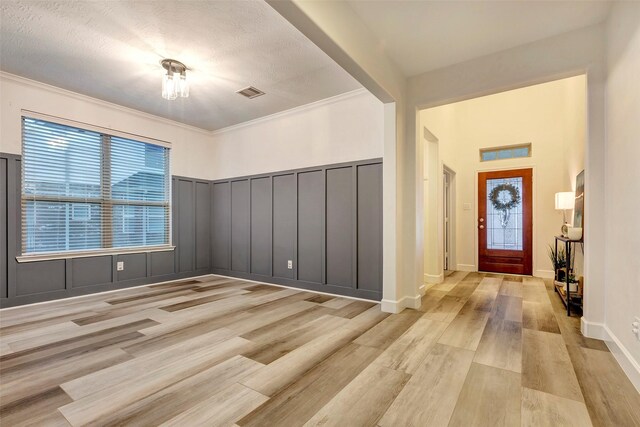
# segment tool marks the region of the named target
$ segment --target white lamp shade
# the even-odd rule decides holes
[[[564,210],[573,209],[575,201],[575,196],[574,192],[559,192],[555,194],[555,210]]]

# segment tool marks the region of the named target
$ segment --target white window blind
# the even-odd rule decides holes
[[[169,148],[33,118],[23,117],[22,200],[22,255],[112,250],[119,248],[143,248],[170,246],[170,199]]]

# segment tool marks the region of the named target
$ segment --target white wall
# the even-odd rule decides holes
[[[640,84],[640,4],[631,2],[615,2],[607,27],[607,58],[608,72],[606,106],[607,142],[605,151],[606,183],[606,229],[607,243],[605,259],[606,283],[606,315],[605,326],[609,339],[613,340],[612,351],[640,391],[640,342],[631,331],[631,323],[635,317],[640,319],[640,260],[637,249],[640,236],[640,222],[638,218],[640,207]]]
[[[251,122],[214,132],[210,162],[214,180],[291,169],[384,157],[384,104],[363,89]]]
[[[556,192],[572,190],[575,186],[575,177],[584,164],[586,81],[584,75],[424,110],[421,113],[421,123],[438,137],[441,164],[434,177],[441,177],[443,163],[456,171],[456,259],[460,270],[477,270],[477,171],[528,168],[534,168],[533,264],[534,276],[553,277],[553,270],[547,256],[547,245],[554,242],[553,236],[559,233],[563,214],[554,208],[554,196]],[[528,158],[479,162],[479,149],[523,143],[532,143],[532,156]],[[430,246],[425,242],[425,271],[436,262],[441,270],[440,255],[426,250]],[[440,183],[435,187],[430,199],[441,200]],[[425,224],[434,213],[425,211]],[[472,210],[463,210],[464,204],[470,205]],[[441,244],[433,248],[441,251]],[[566,214],[571,218],[571,210]]]
[[[0,152],[15,154],[21,154],[21,118],[23,109],[49,115],[164,141],[171,143],[171,174],[206,179],[211,175],[211,166],[209,160],[209,142],[211,137],[209,132],[85,96],[8,74],[2,73],[0,77]],[[165,102],[159,97],[158,102]]]

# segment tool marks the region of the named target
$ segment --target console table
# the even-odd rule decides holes
[[[567,316],[571,315],[571,306],[578,307],[582,310],[582,295],[579,295],[577,291],[573,292],[570,292],[570,274],[573,269],[571,258],[572,244],[579,243],[583,243],[583,240],[572,240],[563,236],[555,236],[555,245],[556,255],[558,252],[558,243],[564,244],[565,248],[566,260],[564,283],[563,285],[557,284],[558,280],[558,270],[555,271],[554,276],[554,289],[561,299],[567,309]],[[561,289],[564,284],[566,294],[564,296]]]

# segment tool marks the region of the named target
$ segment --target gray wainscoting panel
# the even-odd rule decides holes
[[[298,223],[297,270],[299,280],[321,284],[323,280],[323,258],[324,236],[324,173],[321,169],[316,171],[302,172],[298,174],[298,215],[297,219]]]
[[[7,206],[8,190],[7,186],[8,158],[0,158],[0,253],[2,254],[0,257],[0,298],[8,298],[7,279],[7,226]]]
[[[96,257],[92,257],[69,259],[68,261],[71,265],[71,282],[73,288],[102,284],[111,282],[113,278],[112,260],[112,256],[100,256]]]
[[[231,270],[230,259],[231,233],[231,185],[229,182],[213,183],[212,196],[212,232],[213,268]]]
[[[382,159],[346,163],[221,180],[213,182],[212,218],[213,240],[213,273],[332,293],[377,300],[382,299]],[[228,234],[232,220],[229,216],[233,199],[234,208],[233,221],[236,221],[236,204],[249,207],[250,271],[238,271],[230,266],[228,260],[229,241]],[[243,191],[235,191],[232,198],[229,194],[229,186],[246,179],[250,184],[250,195]],[[293,263],[293,269],[286,267],[290,259]],[[266,264],[270,260],[270,273]]]
[[[382,185],[382,164],[370,164],[357,166],[357,181],[358,185],[357,198],[358,215],[357,219],[358,235],[358,259],[357,266],[358,288],[376,292],[382,288],[382,218],[383,204],[381,191]]]
[[[116,262],[124,262],[124,270],[120,271],[117,271],[117,280],[122,281],[142,278],[147,276],[147,258],[145,253],[137,253],[133,254],[125,254],[116,256]]]
[[[209,269],[211,258],[211,238],[210,234],[211,222],[211,196],[210,183],[207,181],[195,181],[195,253],[196,257],[195,262],[195,270]]]
[[[291,261],[295,269],[295,261],[294,256],[295,252],[296,232],[296,183],[294,174],[287,174],[273,177],[273,276],[291,279],[294,279],[294,270],[288,268],[288,262]]]
[[[50,261],[46,261],[17,264],[17,289],[16,296],[23,296],[33,294],[65,290],[66,276],[66,267],[65,260],[54,260]]]
[[[176,178],[177,196],[178,234],[177,246],[180,248],[178,254],[178,271],[182,272],[194,270],[195,244],[195,217],[194,190],[193,181],[188,179]]]
[[[174,273],[174,259],[175,255],[174,251],[164,251],[160,252],[151,252],[151,276],[158,276],[169,275]]]
[[[354,231],[353,216],[353,197],[354,193],[353,182],[353,168],[348,166],[343,168],[327,169],[326,174],[326,276],[327,284],[345,287],[355,287],[353,281],[353,235]]]
[[[251,251],[250,255],[251,261],[251,273],[262,275],[271,275],[271,177],[263,177],[251,179]]]
[[[231,270],[239,272],[248,272],[249,244],[249,220],[250,214],[249,205],[250,203],[249,180],[240,180],[231,182]]]
[[[180,177],[172,177],[172,201],[173,231],[172,242],[177,247],[175,251],[146,253],[142,252],[117,256],[102,256],[19,263],[15,259],[21,252],[20,233],[20,176],[21,166],[20,156],[0,153],[0,289],[0,307],[7,307],[133,286],[206,274],[211,271],[210,264],[211,193],[209,181]],[[125,270],[117,273],[115,264],[116,258],[125,262]],[[204,242],[195,240],[196,229],[204,234]],[[174,270],[177,266],[183,267],[179,273]]]

